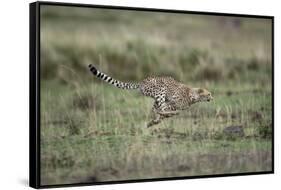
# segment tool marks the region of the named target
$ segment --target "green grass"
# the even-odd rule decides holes
[[[110,86],[93,83],[80,89],[66,87],[52,93],[47,89],[42,88],[42,123],[41,127],[42,173],[42,180],[46,183],[62,183],[85,182],[93,180],[99,181],[178,176],[184,176],[261,171],[267,171],[271,169],[271,112],[271,98],[267,95],[271,92],[267,90],[261,92],[252,93],[246,92],[230,96],[226,95],[227,87],[216,96],[214,102],[195,105],[175,118],[168,119],[159,125],[147,130],[145,126],[149,118],[149,113],[152,102],[149,98],[140,97],[136,91],[121,91]],[[223,133],[223,128],[233,125],[242,125],[245,132],[245,136],[231,138]],[[51,87],[56,88],[56,84],[47,84]],[[262,116],[257,118],[256,113]],[[77,101],[81,101],[77,107]]]
[[[270,22],[265,19],[252,19],[240,18],[241,25],[233,26],[233,18],[226,17],[220,21],[220,17],[170,14],[154,14],[127,12],[121,13],[108,10],[104,12],[91,9],[63,8],[55,8],[46,7],[41,10],[41,144],[41,184],[59,184],[100,181],[155,178],[166,177],[268,171],[272,169],[271,151],[272,121],[271,40]],[[95,79],[89,72],[87,66],[90,62],[111,76],[124,81],[139,81],[150,75],[169,75],[190,86],[207,88],[214,96],[214,102],[194,104],[190,109],[151,128],[146,128],[153,100],[142,96],[136,91],[121,90]],[[240,126],[244,132],[243,136],[224,132],[230,126]]]

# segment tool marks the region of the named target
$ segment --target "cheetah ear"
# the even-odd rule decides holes
[[[204,90],[200,88],[196,91],[199,93],[199,94],[204,92]]]

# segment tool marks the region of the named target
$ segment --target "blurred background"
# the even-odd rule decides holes
[[[150,75],[171,75],[184,82],[193,81],[210,81],[225,82],[229,80],[248,82],[254,84],[267,83],[271,77],[271,19],[263,19],[199,15],[133,11],[125,11],[87,8],[61,7],[47,7],[41,8],[41,51],[42,79],[48,80],[52,79],[70,82],[73,78],[62,65],[73,68],[82,77],[92,77],[85,73],[85,66],[89,62],[101,66],[101,70],[121,79],[130,80],[140,80]]]
[[[41,9],[41,63],[41,179],[43,184],[53,184],[153,178],[267,171],[271,171],[272,101],[272,28],[270,19],[169,13],[161,12],[135,11],[55,6],[43,5]],[[149,75],[170,76],[192,87],[204,87],[213,93],[215,100],[209,104],[196,105],[178,117],[166,121],[152,129],[146,129],[145,124],[149,119],[149,112],[153,102],[133,91],[122,91],[94,78],[87,68],[90,63],[112,77],[125,81],[140,81]]]

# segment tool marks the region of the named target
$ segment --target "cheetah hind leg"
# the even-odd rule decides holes
[[[179,111],[176,110],[172,108],[172,106],[167,105],[166,104],[164,109],[159,109],[162,107],[157,107],[157,103],[156,105],[155,103],[152,109],[153,119],[148,123],[147,127],[151,127],[152,126],[160,123],[163,119],[171,117],[179,114]]]
[[[156,108],[154,106],[152,109],[152,119],[147,125],[148,128],[152,126],[160,123],[163,118],[163,116],[162,116],[158,113]]]

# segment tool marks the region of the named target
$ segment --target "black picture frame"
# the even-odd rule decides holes
[[[88,4],[68,3],[39,1],[29,4],[29,13],[30,17],[29,19],[30,51],[30,78],[29,82],[30,88],[29,95],[29,124],[30,122],[29,131],[29,185],[34,188],[44,188],[63,187],[82,186],[91,185],[114,184],[126,183],[145,182],[169,180],[176,180],[200,178],[222,177],[233,176],[268,174],[274,174],[274,16],[239,14],[226,13],[193,11],[181,10],[174,10],[150,8],[132,7],[109,6]],[[257,172],[237,173],[225,174],[203,175],[197,176],[175,177],[148,179],[127,180],[121,181],[91,182],[93,183],[62,184],[50,185],[41,185],[40,180],[40,7],[45,5],[54,6],[62,6],[96,8],[139,11],[164,12],[188,14],[224,16],[267,19],[271,20],[272,40],[272,80],[272,153],[272,171]]]

